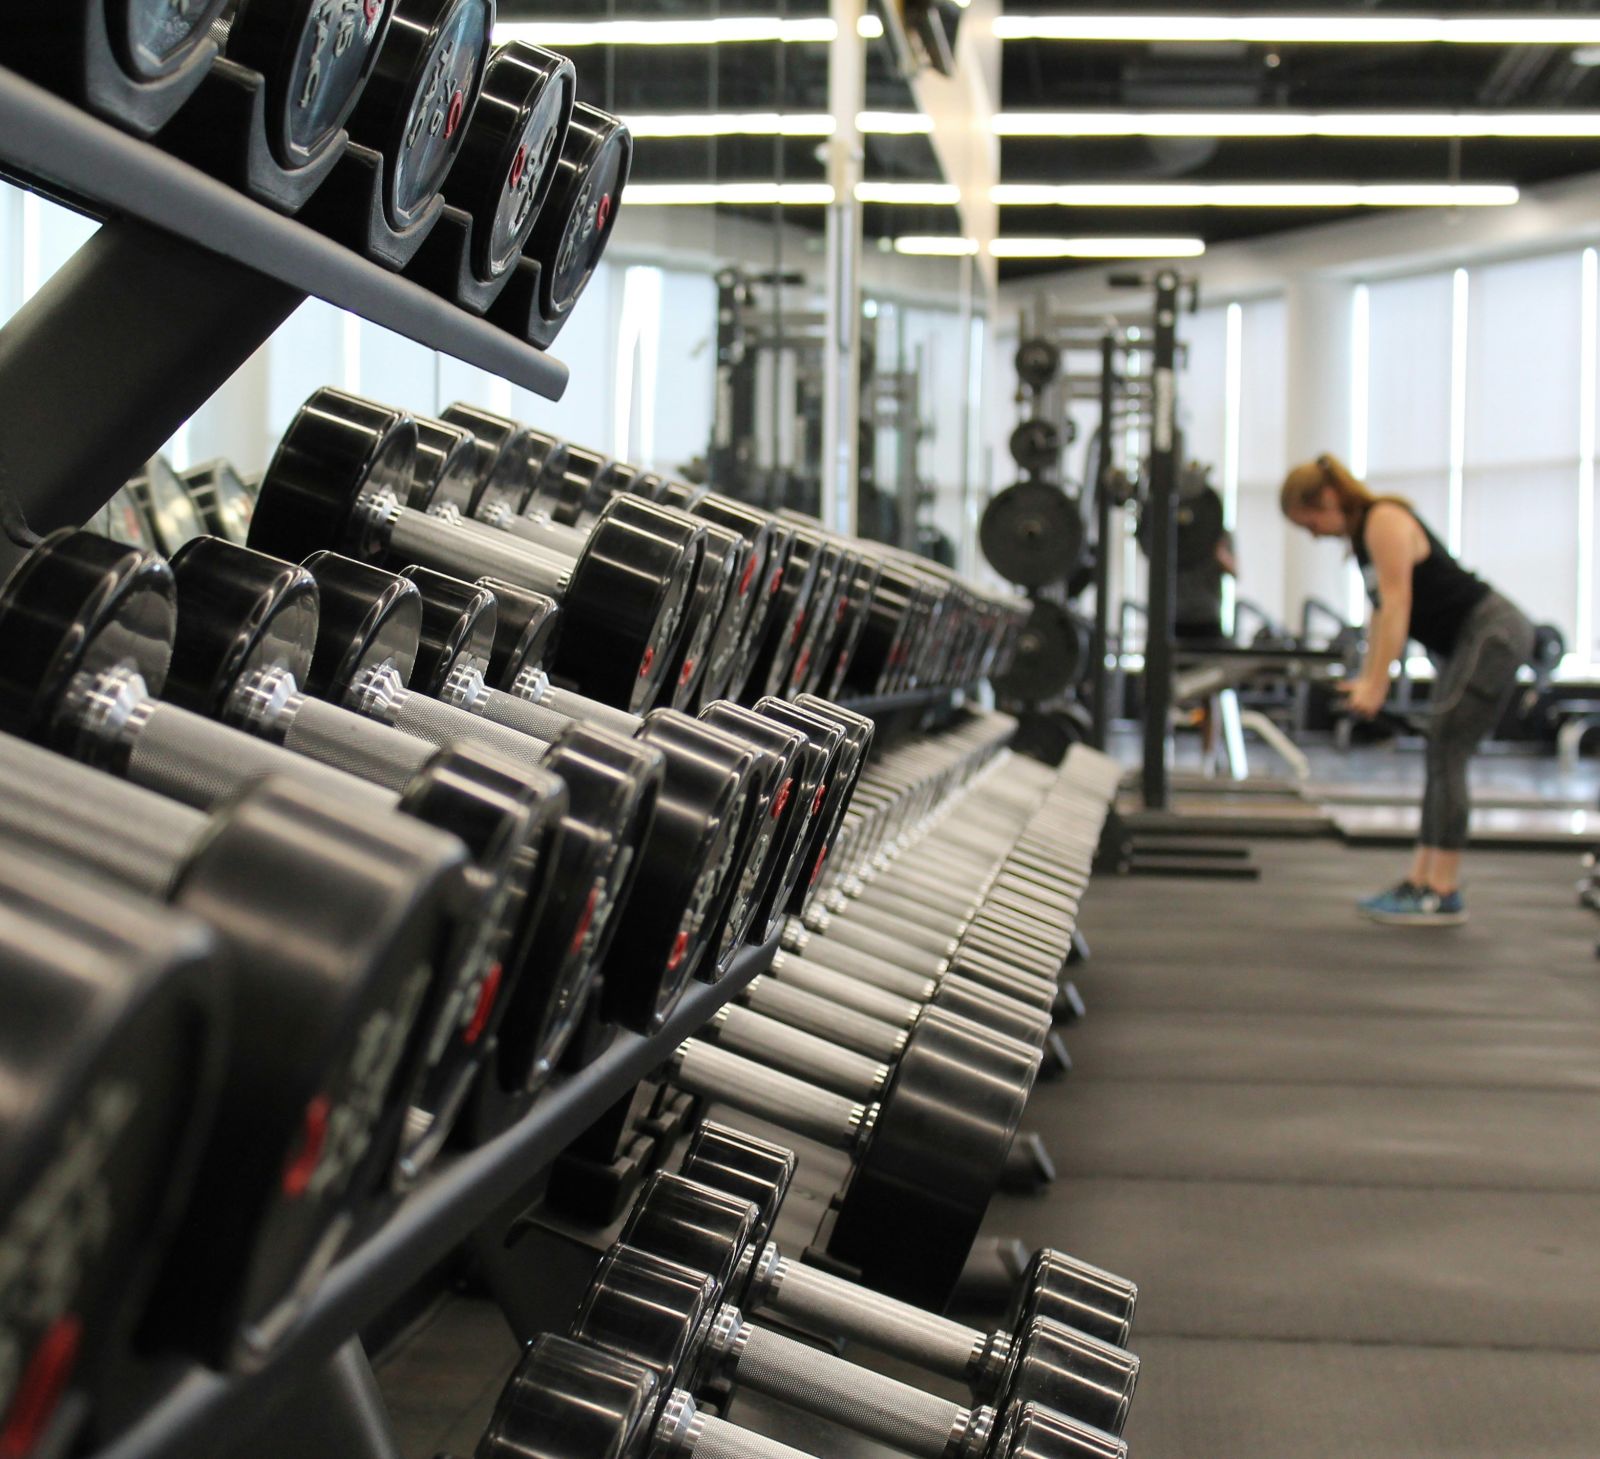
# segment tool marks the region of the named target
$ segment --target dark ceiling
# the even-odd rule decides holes
[[[1003,51],[1002,110],[1545,110],[1600,109],[1600,67],[1580,66],[1566,46],[1168,45],[1009,41]],[[1006,138],[1001,145],[1004,182],[1138,181],[1537,182],[1600,169],[1600,140],[1529,140]],[[575,54],[584,99],[623,112],[827,111],[827,48],[815,45],[746,44],[671,48],[583,48]],[[1078,209],[1007,206],[1001,214],[1003,235],[1195,234],[1211,242],[1258,236],[1343,216],[1326,209],[1200,208]],[[662,181],[822,180],[816,140],[741,137],[690,141],[641,139],[634,177]],[[566,0],[562,18],[671,17],[762,14],[795,18],[827,13],[820,0],[776,4],[771,0],[627,0],[621,4]],[[1303,13],[1412,14],[1425,7],[1451,14],[1572,16],[1600,14],[1600,0],[1510,6],[1461,0],[1431,7],[1366,0],[1325,0],[1293,8]],[[872,179],[938,180],[939,172],[926,137],[868,137],[867,174]],[[958,231],[954,209],[868,207],[868,236]],[[909,91],[893,74],[886,42],[869,46],[868,108],[909,110]],[[1078,6],[1034,0],[1007,12],[1190,12],[1184,3],[1134,5],[1108,0]],[[501,0],[501,17],[531,20],[550,15],[549,3]],[[1285,7],[1256,0],[1228,0],[1217,12],[1282,14]],[[786,222],[820,221],[820,210],[786,209]],[[1054,262],[1006,265],[1008,274],[1063,267]]]

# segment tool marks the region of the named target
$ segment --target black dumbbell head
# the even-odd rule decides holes
[[[1139,1359],[1128,1351],[1046,1318],[1037,1318],[1015,1334],[1007,1368],[995,1403],[998,1408],[1016,1402],[1037,1402],[1110,1433],[1120,1435],[1125,1426],[1140,1367]]]
[[[550,51],[519,41],[496,48],[486,70],[478,104],[445,187],[448,201],[472,215],[472,269],[482,282],[497,280],[517,260],[552,185],[575,98],[576,80],[573,62]]]
[[[312,694],[338,701],[357,678],[372,667],[389,666],[396,672],[402,685],[408,684],[419,649],[423,611],[422,597],[415,584],[396,574],[327,550],[310,555],[303,564],[317,581],[321,604],[317,646],[304,685]]]
[[[509,690],[518,676],[527,670],[541,670],[552,662],[561,621],[560,605],[547,595],[493,578],[478,579],[478,585],[492,591],[496,600],[496,631],[491,653],[488,679],[493,686]]]
[[[681,1174],[696,1182],[720,1190],[753,1204],[759,1212],[758,1232],[763,1235],[770,1232],[796,1172],[798,1160],[792,1150],[714,1121],[704,1120],[690,1139],[679,1167]]]
[[[714,1187],[668,1172],[656,1172],[645,1182],[619,1235],[619,1244],[714,1277],[725,1300],[738,1301],[742,1284],[750,1270],[749,1257],[761,1234],[757,1207]]]
[[[0,727],[29,738],[48,740],[75,686],[106,670],[121,667],[137,672],[152,695],[161,691],[168,673],[176,622],[175,590],[171,570],[159,556],[88,532],[63,527],[32,548],[0,588],[0,641],[7,649],[0,657]]]
[[[171,560],[177,595],[177,630],[164,697],[189,709],[221,718],[236,685],[263,670],[282,669],[300,684],[309,671],[316,643],[319,612],[317,582],[306,569],[214,537],[202,537],[185,544]]]
[[[619,1243],[611,1247],[600,1261],[570,1329],[573,1337],[646,1364],[657,1372],[664,1386],[691,1387],[722,1294],[714,1276]]]
[[[474,1451],[474,1459],[645,1459],[650,1452],[656,1414],[668,1392],[655,1372],[642,1363],[566,1337],[546,1334],[530,1342],[500,1395],[487,1430]]]
[[[226,967],[206,926],[52,862],[0,848],[0,1088],[0,1243],[9,1261],[0,1286],[0,1324],[10,1361],[0,1373],[0,1435],[18,1456],[66,1451],[63,1431],[116,1375],[111,1371],[187,1195],[196,1159],[210,1128],[225,1042]]]
[[[241,0],[231,19],[226,42],[227,59],[262,73],[268,83],[268,142],[278,163],[291,171],[315,160],[339,133],[359,99],[384,40],[392,12],[391,0],[349,0],[333,6],[325,0]]]
[[[496,0],[394,0],[394,17],[365,89],[349,121],[352,138],[384,154],[384,207],[389,225],[400,232],[418,222],[445,182],[465,137],[489,55]]]
[[[122,63],[132,77],[142,81],[156,80],[171,73],[209,38],[212,23],[225,6],[228,0],[200,0],[189,6],[176,6],[169,0],[106,0],[105,11],[109,35]]]
[[[411,677],[412,687],[437,698],[457,668],[487,675],[497,630],[497,600],[492,590],[414,565],[404,568],[399,575],[417,587],[422,599],[420,643]]]
[[[262,480],[249,537],[250,547],[288,561],[300,561],[312,552],[330,547],[366,556],[365,534],[353,524],[354,511],[363,495],[392,498],[403,505],[409,497],[417,445],[417,425],[405,413],[326,386],[307,399],[284,434]]]
[[[1039,1317],[1047,1317],[1120,1346],[1128,1342],[1139,1289],[1133,1282],[1047,1247],[1035,1252],[1019,1284],[1018,1297],[1008,1324],[1019,1329]]]
[[[989,1452],[995,1459],[1127,1459],[1128,1446],[1119,1438],[1055,1412],[1042,1405],[1028,1403],[1014,1405],[1003,1413],[997,1436]]]
[[[426,511],[437,504],[450,504],[465,512],[469,511],[477,483],[477,455],[475,439],[470,431],[447,421],[426,417],[416,417],[417,446],[406,504],[418,510]]]
[[[555,326],[564,320],[583,291],[608,243],[631,167],[633,141],[625,124],[618,118],[582,103],[575,105],[551,190],[529,237],[526,253],[541,265],[540,306],[546,323]]]
[[[531,438],[534,433],[520,423],[467,404],[455,402],[442,413],[442,420],[471,432],[475,454],[475,478],[469,498],[452,502],[467,516],[483,516],[491,509],[502,509],[518,516],[526,509],[533,486],[529,465]]]

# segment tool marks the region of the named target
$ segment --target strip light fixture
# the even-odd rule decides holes
[[[756,136],[830,137],[835,129],[831,114],[757,112],[753,113],[672,113],[628,115],[624,117],[634,138],[691,138],[741,135]],[[859,112],[857,126],[864,133],[880,135],[930,134],[933,121],[924,114],[911,112]]]
[[[996,135],[1018,137],[1227,137],[1293,138],[1300,137],[1384,138],[1600,138],[1600,112],[1471,113],[1467,112],[1304,113],[1265,110],[1244,112],[1001,112],[993,120]]]
[[[1329,207],[1505,206],[1517,202],[1518,190],[1515,186],[1494,184],[1257,183],[1164,183],[1160,184],[998,184],[991,191],[991,200],[1000,205],[1092,207],[1263,207],[1278,208]]]
[[[997,238],[989,245],[992,257],[1018,259],[1079,258],[1172,258],[1201,256],[1205,251],[1205,242],[1198,237],[1031,237]]]
[[[837,24],[828,17],[784,18],[769,16],[732,16],[691,19],[643,19],[506,21],[497,23],[492,34],[496,45],[518,40],[558,50],[591,45],[638,46],[688,46],[772,42],[792,44],[829,44],[837,38]],[[882,19],[868,14],[858,21],[858,34],[867,40],[883,36]]]
[[[977,241],[971,238],[949,235],[906,235],[893,239],[893,250],[901,255],[943,257],[959,257],[975,255],[978,251]]]
[[[1248,14],[1232,15],[1152,14],[1090,15],[1008,14],[995,18],[992,32],[1002,40],[1042,40],[1088,42],[1186,42],[1266,44],[1369,44],[1580,45],[1600,42],[1600,19],[1542,15],[1481,17],[1471,16],[1289,15]]]

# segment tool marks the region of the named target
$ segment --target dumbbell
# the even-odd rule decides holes
[[[775,1210],[787,1192],[788,1174],[763,1207],[738,1194],[677,1174],[658,1172],[646,1182],[619,1235],[619,1244],[716,1278],[723,1300],[754,1318],[760,1310],[829,1340],[850,1339],[971,1387],[977,1400],[1003,1410],[1016,1401],[1034,1401],[1107,1430],[1120,1433],[1137,1379],[1140,1361],[1124,1349],[1032,1312],[1018,1326],[984,1333],[785,1257],[768,1238],[767,1210]],[[1073,1290],[1100,1288],[1109,1276],[1057,1253],[1058,1266],[1074,1269]],[[792,1174],[793,1154],[771,1146],[769,1150],[789,1157],[785,1170]]]
[[[173,73],[210,38],[210,28],[226,0],[200,0],[188,7],[174,7],[169,0],[106,0],[104,8],[108,33],[120,61],[131,77],[139,81],[155,81]]]
[[[714,1380],[740,1384],[788,1405],[832,1421],[906,1453],[932,1459],[1010,1459],[1002,1438],[1004,1419],[993,1407],[971,1409],[748,1322],[738,1308],[725,1301],[715,1276],[618,1243],[606,1252],[583,1298],[571,1332],[575,1338],[648,1364],[666,1380],[692,1393]],[[1036,1323],[1038,1362],[1028,1366],[1029,1375],[1052,1358],[1071,1361],[1077,1357],[1070,1330]],[[1127,1404],[1099,1404],[1117,1417]],[[1070,1414],[1058,1414],[1065,1421],[1095,1428]],[[1071,1443],[1057,1452],[1074,1455],[1083,1451]],[[1116,1439],[1101,1429],[1096,1442]]]
[[[609,519],[597,524],[578,558],[559,557],[478,524],[452,522],[405,507],[415,451],[416,425],[403,413],[325,387],[310,398],[291,423],[263,479],[249,541],[253,548],[289,560],[300,560],[318,548],[331,548],[396,568],[415,564],[470,581],[489,575],[546,593],[561,604],[563,621],[559,652],[550,668],[595,697],[634,711],[653,702],[678,634],[701,543]]]
[[[438,1040],[420,1090],[418,1124],[407,1129],[401,1172],[407,1178],[431,1158],[487,1049],[478,1017],[503,1018],[500,987],[511,983],[521,1031],[552,1061],[574,1020],[562,1003],[588,985],[591,958],[561,960],[548,952],[539,903],[552,879],[543,874],[550,838],[561,827],[559,861],[582,857],[587,843],[562,813],[569,796],[603,795],[604,859],[593,856],[595,887],[614,856],[610,842],[613,770],[562,757],[565,781],[479,754],[449,752],[321,705],[311,710],[297,694],[244,696],[247,722],[296,724],[312,749],[336,747],[354,721],[368,750],[342,762],[374,779],[374,784],[151,695],[165,688],[173,659],[177,590],[172,571],[159,557],[65,528],[34,548],[0,591],[0,634],[30,647],[0,667],[0,718],[4,728],[204,810],[271,774],[292,778],[332,802],[369,807],[380,816],[396,809],[455,834],[472,849],[477,868],[454,897],[455,934],[445,953],[452,975],[439,979]],[[211,712],[219,704],[212,680],[258,687],[261,678],[291,685],[309,657],[316,602],[304,575],[274,567],[266,582],[239,574],[189,614],[174,692]],[[585,913],[584,886],[575,889],[573,918]]]
[[[198,507],[185,488],[184,484],[165,457],[159,455],[150,459],[141,473],[126,484],[126,490],[137,503],[157,549],[169,555],[193,537],[205,534],[208,529]]]
[[[610,1459],[787,1459],[810,1459],[803,1452],[702,1411],[688,1392],[672,1388],[655,1369],[624,1356],[561,1335],[543,1334],[528,1344],[499,1397],[488,1427],[474,1450],[474,1459],[582,1459],[603,1455]]]
[[[9,1092],[0,1105],[0,1278],[0,1445],[17,1456],[62,1452],[120,1396],[116,1357],[128,1340],[187,1197],[197,1159],[208,1137],[226,1049],[229,970],[212,932],[201,922],[59,863],[0,842],[0,1086]]]
[[[366,85],[347,121],[350,137],[384,157],[382,206],[389,228],[402,233],[422,219],[448,177],[464,142],[486,69],[495,10],[494,0],[392,0],[393,16]]]
[[[736,1056],[701,1039],[680,1045],[665,1073],[674,1086],[707,1100],[718,1101],[850,1154],[854,1163],[826,1243],[829,1254],[855,1268],[868,1285],[929,1307],[942,1308],[954,1289],[992,1193],[996,1189],[1040,1062],[1039,1051],[942,1013],[931,1012],[918,1021],[880,1101],[861,1103]],[[904,1210],[907,1200],[917,1201],[919,1218],[913,1230],[905,1231]],[[884,1242],[883,1232],[892,1229],[903,1233],[900,1241]]]
[[[826,698],[838,697],[865,625],[872,597],[882,571],[882,560],[874,553],[858,550],[847,567],[834,631],[820,649],[816,692]]]
[[[652,822],[637,848],[640,870],[634,895],[612,945],[602,1003],[605,1017],[631,1028],[654,1030],[720,933],[734,889],[737,871],[754,837],[755,821],[762,811],[756,746],[671,710],[657,710],[640,720],[597,704],[600,715],[582,715],[583,722],[626,730],[663,756],[663,783]],[[422,569],[408,569],[405,580],[417,587],[422,603],[422,635],[412,680],[422,691],[542,741],[557,741],[574,724],[574,718],[489,687],[484,680],[494,634],[495,599],[490,591]],[[358,564],[349,577],[375,581],[389,575]],[[580,696],[567,696],[574,709]]]
[[[467,212],[472,220],[471,267],[476,277],[486,284],[500,278],[516,263],[553,184],[575,97],[576,75],[571,61],[550,51],[519,41],[496,47],[486,67],[478,101],[444,186],[448,203]]]
[[[739,1300],[796,1318],[824,1312],[841,1333],[956,1380],[970,1383],[981,1398],[995,1391],[1006,1358],[1007,1338],[1042,1316],[1118,1347],[1127,1347],[1137,1300],[1136,1284],[1050,1247],[1036,1250],[1019,1280],[1004,1323],[993,1335],[962,1327],[921,1308],[897,1303],[878,1292],[865,1295],[872,1312],[857,1302],[846,1315],[841,1297],[837,1308],[829,1306],[821,1291],[835,1282],[857,1293],[862,1290],[814,1267],[786,1261],[782,1271],[767,1259],[765,1247],[745,1280],[753,1282],[763,1272],[760,1296]],[[691,1136],[679,1166],[679,1175],[752,1204],[758,1211],[758,1236],[769,1239],[797,1167],[794,1151],[730,1126],[706,1119]],[[888,1321],[890,1313],[904,1314],[910,1326]],[[789,1293],[782,1293],[782,1281],[792,1279]]]
[[[808,625],[832,612],[835,586],[843,554],[819,531],[804,524],[804,519],[786,519],[791,529],[791,545],[775,607],[755,648],[741,689],[736,692],[736,698],[784,693],[807,636]]]
[[[326,797],[302,784],[268,781],[208,816],[8,736],[1,748],[0,841],[95,871],[172,904],[210,927],[228,958],[235,1016],[213,1130],[197,1169],[190,1204],[151,1315],[160,1336],[214,1361],[233,1363],[267,1352],[302,1306],[311,1287],[357,1225],[382,1206],[411,1094],[422,1074],[431,1030],[423,1020],[436,977],[434,964],[467,863],[461,842],[409,818]]]
[[[318,710],[323,744],[341,755],[374,754],[371,718],[438,747],[482,745],[539,763],[579,736],[589,756],[608,755],[629,784],[660,781],[648,823],[638,815],[602,824],[613,836],[613,866],[602,885],[623,880],[640,891],[621,918],[613,907],[600,907],[590,925],[604,941],[591,957],[612,967],[602,1006],[607,1017],[635,1028],[654,1028],[675,1000],[710,936],[704,922],[717,914],[747,816],[750,751],[681,716],[652,715],[639,741],[626,741],[566,720],[533,719],[530,707],[484,687],[476,667],[486,649],[491,595],[466,585],[446,602],[435,583],[433,616],[414,581],[323,552],[308,560],[324,605],[305,688],[352,712],[353,722]],[[196,619],[209,620],[232,583],[255,569],[283,573],[291,567],[211,538],[202,554],[187,548],[173,563],[180,590],[191,584]],[[246,685],[232,675],[227,657],[210,651],[192,677],[207,702],[265,726],[264,698],[275,704],[298,692],[279,669]],[[443,686],[456,702],[443,702],[403,687],[420,658],[435,675],[441,661],[452,665]],[[480,631],[480,652],[460,658],[459,647]],[[256,622],[263,610],[254,608],[225,620]],[[306,710],[298,703],[290,733]]]
[[[232,0],[215,20],[210,31],[227,59],[260,73],[266,80],[266,132],[268,145],[279,166],[292,171],[316,161],[334,141],[357,104],[385,40],[392,16],[392,0],[347,0],[332,6],[325,0]]]
[[[544,347],[554,340],[588,284],[608,244],[631,169],[633,146],[631,134],[620,118],[580,102],[574,108],[555,172],[555,179],[523,252],[540,266],[534,343]]]
[[[240,544],[245,541],[255,499],[233,466],[225,460],[217,459],[187,469],[179,474],[190,498],[200,512],[209,532]]]

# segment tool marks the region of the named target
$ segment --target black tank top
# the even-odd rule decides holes
[[[1413,510],[1406,509],[1424,530],[1429,549],[1428,555],[1413,566],[1412,597],[1409,636],[1435,655],[1448,656],[1453,650],[1466,616],[1491,592],[1490,586],[1456,561],[1445,546]],[[1366,518],[1352,544],[1369,598],[1375,606],[1381,603],[1376,575],[1365,542]]]

